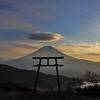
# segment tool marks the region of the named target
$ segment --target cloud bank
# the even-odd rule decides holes
[[[88,55],[93,56],[100,56],[100,53],[88,53]]]
[[[28,39],[36,41],[49,42],[57,41],[62,39],[65,38],[61,35],[57,33],[45,32],[34,32],[26,36],[26,39]]]

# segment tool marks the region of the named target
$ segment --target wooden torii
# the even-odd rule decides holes
[[[38,67],[36,78],[34,89],[34,91],[36,91],[38,79],[40,68],[40,66],[47,66],[47,67],[51,66],[55,66],[56,68],[57,75],[58,87],[59,92],[61,92],[60,81],[59,77],[58,66],[64,66],[62,65],[57,63],[57,59],[63,59],[65,57],[33,57],[33,59],[39,59],[39,64],[37,65],[33,65],[33,67]],[[49,59],[55,59],[55,64],[54,65],[50,65],[49,63]],[[42,59],[47,59],[47,64],[43,65],[41,63]]]

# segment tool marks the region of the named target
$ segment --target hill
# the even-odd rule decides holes
[[[32,70],[26,70],[20,69],[10,66],[1,64],[0,67],[0,84],[3,83],[12,83],[17,84],[21,86],[29,87],[30,88],[34,87],[35,80],[36,76],[36,71]],[[57,77],[54,75],[48,75],[40,72],[39,76],[38,87],[43,88],[56,88],[57,86]],[[64,88],[68,87],[69,86],[73,86],[77,85],[82,84],[82,81],[78,80],[80,79],[75,78],[71,78],[63,76],[60,76],[61,87]]]

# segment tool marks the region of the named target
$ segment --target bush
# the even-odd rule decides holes
[[[0,92],[24,92],[31,91],[31,89],[27,87],[21,86],[17,84],[13,83],[1,83],[0,86]]]
[[[80,87],[77,91],[77,93],[84,96],[95,97],[100,96],[100,85],[97,85],[97,84],[93,86],[90,85],[89,87],[84,87],[83,89],[81,88]]]

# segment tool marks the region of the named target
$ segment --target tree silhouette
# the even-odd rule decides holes
[[[98,83],[99,79],[99,75],[94,72],[91,72],[89,69],[87,72],[86,70],[85,77],[86,81],[94,84]]]

